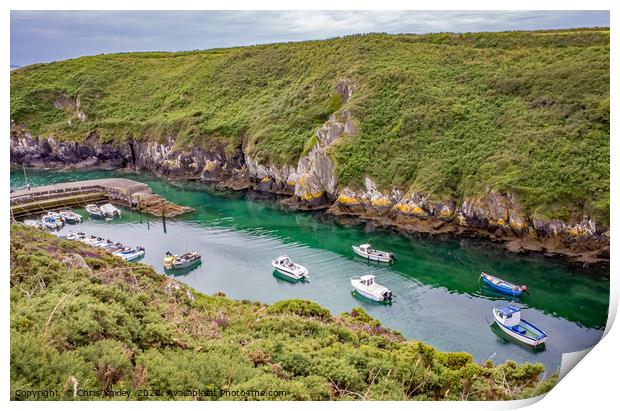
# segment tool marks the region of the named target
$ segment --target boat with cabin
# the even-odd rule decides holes
[[[380,262],[384,262],[388,263],[396,259],[393,253],[384,251],[377,250],[373,249],[370,244],[362,244],[358,246],[352,246],[353,251],[358,255],[369,260]]]
[[[521,308],[510,305],[499,309],[495,308],[492,309],[495,320],[502,332],[512,338],[518,341],[534,347],[538,347],[545,343],[548,337],[546,333],[527,321],[521,319]]]
[[[392,301],[393,295],[391,291],[386,287],[377,283],[375,280],[376,276],[368,274],[358,277],[351,278],[351,283],[356,293],[368,299],[376,302],[389,303]]]
[[[272,267],[279,273],[291,279],[304,281],[308,280],[309,276],[309,272],[306,267],[303,266],[292,261],[288,255],[284,255],[277,258],[272,261]]]
[[[526,285],[517,285],[509,282],[497,277],[481,272],[480,277],[486,285],[499,292],[510,295],[515,296],[519,296],[528,290]]]

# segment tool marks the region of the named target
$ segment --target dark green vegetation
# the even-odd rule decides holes
[[[83,139],[91,130],[98,130],[103,141],[133,138],[164,139],[169,132],[176,135],[179,148],[188,141],[205,147],[223,143],[231,150],[241,147],[260,161],[278,164],[293,163],[308,147],[317,128],[334,112],[349,109],[359,126],[359,134],[341,139],[333,149],[341,185],[359,186],[366,172],[384,188],[396,185],[404,189],[430,193],[436,198],[452,197],[458,199],[479,195],[488,187],[515,192],[531,216],[569,218],[573,213],[593,215],[598,222],[609,223],[609,100],[609,32],[607,28],[552,31],[414,35],[371,34],[317,41],[179,53],[134,53],[92,56],[11,71],[11,118],[37,134],[54,135],[67,139]],[[334,86],[345,77],[357,85],[352,98],[343,103]],[[75,101],[78,95],[87,121],[78,121]]]
[[[554,385],[557,376],[539,382],[542,365],[508,363],[500,365],[474,363],[467,353],[441,353],[422,343],[404,340],[399,334],[384,328],[360,309],[335,317],[315,303],[299,300],[283,301],[269,306],[248,301],[233,301],[222,295],[210,296],[196,293],[143,265],[129,265],[98,250],[13,224],[11,234],[11,397],[17,399],[16,390],[59,390],[61,399],[73,399],[74,389],[92,391],[131,390],[130,398],[139,398],[138,390],[156,390],[162,395],[147,398],[194,399],[178,392],[185,390],[286,390],[286,399],[502,399],[522,398],[544,393]],[[102,399],[95,395],[81,399]]]

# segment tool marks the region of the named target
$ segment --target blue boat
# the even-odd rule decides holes
[[[545,343],[548,337],[546,333],[527,321],[521,319],[521,309],[510,305],[500,309],[494,308],[492,309],[495,321],[499,326],[502,332],[518,341],[534,347],[538,347]]]
[[[479,275],[483,282],[493,289],[502,293],[514,296],[520,296],[523,292],[527,292],[527,285],[516,285],[499,278],[490,275],[483,272]]]

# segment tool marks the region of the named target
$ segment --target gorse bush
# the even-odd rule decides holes
[[[557,376],[539,381],[544,370],[541,364],[476,364],[467,353],[442,353],[423,343],[405,340],[400,334],[384,328],[361,309],[336,317],[314,302],[288,299],[269,306],[258,303],[233,301],[225,297],[200,294],[141,264],[130,265],[99,250],[62,240],[38,230],[16,224],[11,227],[11,364],[10,375],[12,399],[98,400],[103,399],[267,399],[328,400],[368,399],[493,400],[524,398],[545,393],[554,386]],[[74,253],[92,255],[87,267],[72,267]],[[54,391],[50,397],[25,397],[26,390]],[[123,396],[113,395],[122,390],[128,393]],[[271,394],[251,395],[263,391]]]
[[[340,184],[359,188],[368,174],[382,188],[425,192],[436,198],[471,198],[490,188],[516,193],[531,216],[548,218],[587,214],[606,224],[609,220],[609,106],[609,28],[552,31],[411,35],[366,34],[326,40],[174,53],[128,53],[92,56],[11,70],[11,119],[38,135],[51,135],[63,139],[83,139],[96,130],[101,142],[123,141],[130,138],[165,141],[168,135],[176,136],[176,148],[225,146],[229,153],[241,149],[262,163],[293,164],[312,147],[314,133],[332,113],[348,109],[360,127],[356,135],[341,139],[332,149]],[[335,88],[341,79],[350,79],[356,86],[351,99],[345,102]],[[86,121],[78,119],[78,109],[86,115]]]

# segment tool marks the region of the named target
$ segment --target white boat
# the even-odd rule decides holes
[[[121,216],[121,210],[117,208],[113,205],[111,203],[107,203],[105,204],[100,206],[99,208],[104,217],[109,218],[120,218]]]
[[[47,214],[43,216],[42,215],[41,221],[44,227],[48,228],[49,229],[56,229],[60,228],[64,225],[63,224],[62,220],[58,217],[53,217],[55,216]]]
[[[191,251],[193,252],[188,252],[179,256],[177,255],[173,255],[169,252],[167,252],[164,261],[164,267],[167,269],[180,269],[187,268],[201,261],[201,256],[197,251]]]
[[[145,255],[145,251],[143,247],[137,246],[139,247],[133,248],[129,247],[125,247],[121,250],[113,253],[113,255],[118,256],[127,261],[133,261],[142,257]]]
[[[366,298],[378,302],[391,302],[393,296],[391,291],[387,288],[375,282],[375,275],[364,275],[360,277],[355,277],[351,279],[351,283],[357,293]]]
[[[65,222],[70,223],[81,223],[82,221],[82,216],[76,213],[69,210],[64,210],[59,212],[59,214],[63,219]]]
[[[393,253],[373,249],[370,244],[362,244],[359,246],[352,246],[354,252],[358,255],[369,260],[381,262],[390,262],[396,259]]]
[[[272,261],[272,266],[280,273],[290,278],[297,280],[307,280],[309,276],[308,270],[303,266],[299,264],[293,263],[289,256],[284,255],[279,257]]]
[[[30,227],[40,228],[44,227],[41,221],[40,221],[29,219],[23,221],[23,224]]]
[[[91,218],[99,219],[104,218],[104,216],[100,208],[100,207],[95,204],[90,204],[85,207],[85,208]]]
[[[548,337],[548,335],[543,331],[526,321],[521,319],[521,309],[510,305],[501,309],[493,308],[493,314],[496,322],[499,326],[500,330],[509,336],[521,342],[534,347],[544,344]]]

